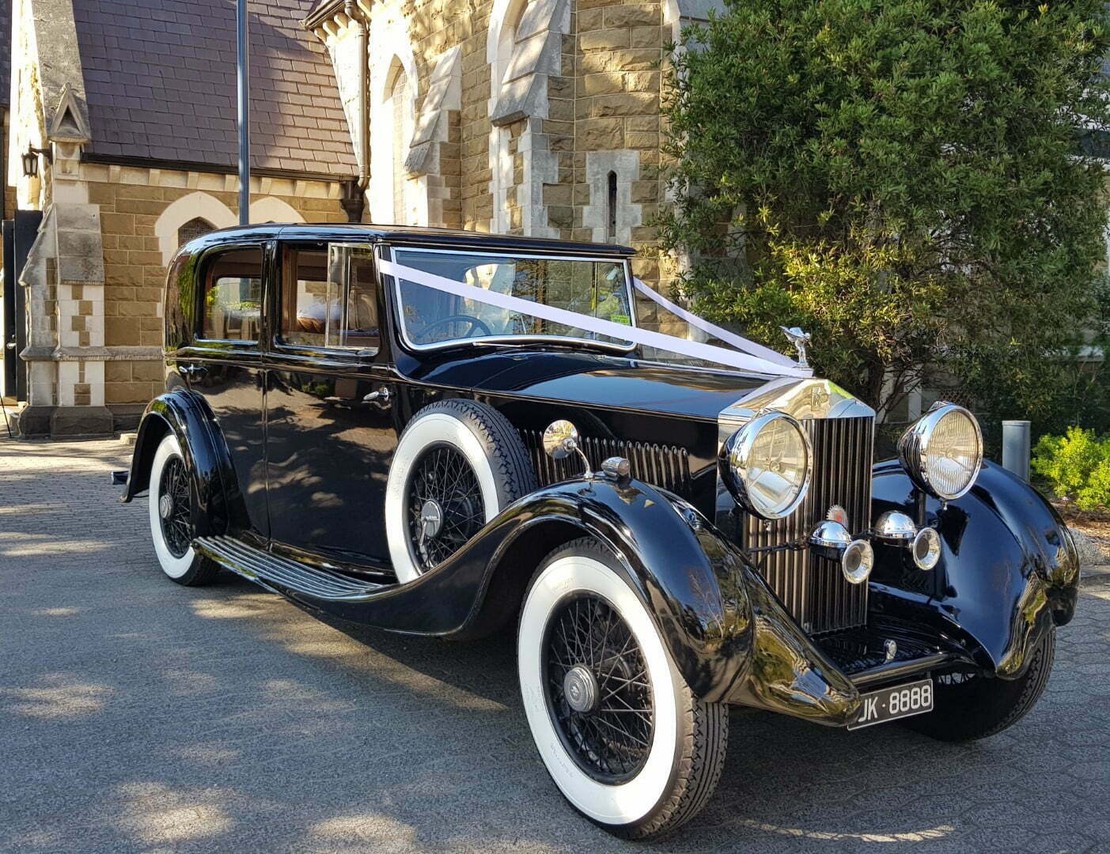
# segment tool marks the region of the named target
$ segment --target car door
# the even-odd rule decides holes
[[[232,508],[245,508],[245,520],[233,516],[232,524],[265,539],[269,530],[265,488],[265,443],[263,417],[263,390],[265,379],[261,356],[263,329],[263,286],[267,245],[259,240],[226,244],[205,253],[200,260],[196,290],[192,297],[198,300],[192,342],[176,352],[176,370],[190,390],[206,399],[227,446],[238,483],[232,486]]]
[[[274,317],[274,335],[267,359],[269,378],[266,400],[267,460],[267,490],[273,543],[344,562],[379,567],[388,565],[383,503],[389,463],[398,441],[395,408],[398,390],[388,363],[387,343],[378,323],[384,312],[371,249],[342,243],[286,243],[278,248],[279,285]]]

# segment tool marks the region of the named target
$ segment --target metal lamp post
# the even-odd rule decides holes
[[[249,65],[247,0],[237,0],[237,71],[238,93],[238,135],[239,141],[238,164],[240,189],[239,194],[239,221],[243,226],[249,223],[250,190],[249,185],[250,178],[249,109]]]

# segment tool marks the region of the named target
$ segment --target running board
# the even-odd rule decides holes
[[[193,549],[227,569],[266,588],[280,592],[295,592],[317,600],[336,601],[360,599],[389,585],[359,581],[327,570],[314,568],[251,546],[229,536],[200,537],[193,541]]]

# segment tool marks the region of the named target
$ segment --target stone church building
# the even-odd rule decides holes
[[[655,237],[650,221],[666,197],[660,166],[661,69],[684,21],[704,18],[714,0],[660,0],[627,4],[606,0],[337,0],[250,0],[249,8],[252,148],[251,221],[357,221],[438,226],[651,246]],[[129,427],[163,384],[161,293],[167,263],[179,245],[194,235],[237,223],[235,13],[231,0],[0,0],[0,40],[11,40],[9,116],[3,138],[5,189],[13,190],[5,210],[5,306],[3,395],[21,404],[16,426],[24,435],[104,433]],[[650,282],[659,279],[657,259],[646,252],[636,272]]]

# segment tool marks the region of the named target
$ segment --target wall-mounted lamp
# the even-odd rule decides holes
[[[40,155],[44,157],[48,163],[52,163],[53,158],[52,151],[48,148],[39,149],[34,147],[29,143],[27,152],[22,155],[23,176],[30,178],[38,176],[38,159]]]

